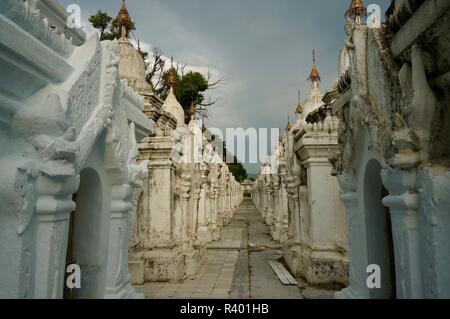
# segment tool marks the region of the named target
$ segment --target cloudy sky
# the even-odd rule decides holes
[[[322,77],[321,89],[324,91],[333,84],[337,76],[337,57],[344,40],[344,14],[351,0],[127,0],[127,6],[137,29],[135,34],[144,49],[157,47],[167,56],[174,56],[176,60],[186,63],[195,69],[205,73],[209,70],[214,77],[222,77],[224,81],[223,87],[212,92],[213,97],[218,98],[218,102],[211,111],[207,126],[219,128],[223,130],[228,127],[283,128],[286,123],[288,111],[293,114],[297,99],[297,91],[301,90],[303,99],[310,92],[310,85],[306,80],[311,68],[313,47],[317,52],[318,67]],[[100,9],[115,17],[120,7],[121,0],[60,0],[65,6],[74,3],[81,5],[82,20],[86,22],[90,16]],[[390,0],[366,0],[366,6],[370,3],[379,4],[385,13]],[[246,165],[251,173],[257,173],[258,165]],[[86,32],[92,31],[85,25]]]

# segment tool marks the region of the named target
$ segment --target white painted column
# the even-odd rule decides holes
[[[111,197],[111,215],[109,231],[109,249],[107,269],[106,287],[105,298],[111,299],[132,298],[144,298],[142,294],[136,293],[131,284],[131,276],[128,270],[128,246],[130,218],[134,208],[133,201],[133,197],[134,189],[128,184],[112,186]]]
[[[351,261],[349,265],[349,281],[350,285],[346,288],[334,294],[336,299],[366,299],[370,298],[366,284],[367,274],[365,267],[355,269],[352,265],[367,265],[367,253],[361,240],[361,239],[366,237],[364,214],[360,210],[358,191],[356,190],[357,184],[355,176],[345,173],[338,176],[338,181],[342,189],[341,198],[346,208],[349,245],[348,256]]]
[[[383,204],[390,208],[392,227],[392,233],[394,242],[397,298],[410,298],[419,299],[423,298],[422,269],[420,252],[419,229],[419,195],[410,191],[415,188],[416,180],[416,173],[405,171],[398,169],[384,169],[381,173],[383,183],[391,194],[383,199]]]
[[[75,204],[72,200],[72,194],[77,191],[79,184],[79,177],[74,176],[67,178],[62,178],[58,187],[54,188],[55,180],[49,176],[41,175],[38,179],[36,185],[36,191],[40,194],[36,203],[36,219],[33,236],[35,244],[33,251],[31,246],[25,250],[34,255],[34,266],[33,287],[32,298],[63,298],[64,280],[66,268],[65,264],[69,229],[69,223],[70,215],[75,209]],[[30,264],[29,269],[25,272],[32,272]]]

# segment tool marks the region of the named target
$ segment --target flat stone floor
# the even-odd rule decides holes
[[[263,221],[251,200],[246,199],[236,212],[230,224],[222,229],[221,240],[212,243],[207,246],[207,260],[196,277],[179,283],[166,283],[162,282],[150,283],[135,287],[137,291],[143,293],[146,298],[207,299],[260,299],[264,298],[271,299],[302,299],[333,298],[334,290],[308,287],[302,279],[297,278],[299,286],[286,286],[281,283],[267,262],[273,260],[282,261],[281,245],[272,240],[269,232],[269,228]]]

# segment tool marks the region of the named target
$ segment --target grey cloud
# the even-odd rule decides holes
[[[344,14],[351,0],[158,0],[128,0],[127,5],[137,27],[136,36],[143,41],[161,49],[168,56],[175,56],[178,60],[206,69],[214,69],[221,73],[225,79],[225,86],[213,93],[221,100],[211,113],[211,117],[207,124],[224,130],[227,127],[284,127],[288,112],[293,113],[299,88],[305,98],[311,88],[306,79],[311,69],[311,50],[316,47],[318,54],[318,64],[322,77],[322,91],[326,90],[336,79],[337,56],[344,40]],[[118,12],[120,0],[61,0],[63,4],[77,3],[81,6],[84,20],[99,9],[107,11],[112,16]],[[366,0],[366,4],[375,3],[381,5],[383,13],[387,8],[389,0]],[[247,167],[254,173],[257,168],[254,164]]]

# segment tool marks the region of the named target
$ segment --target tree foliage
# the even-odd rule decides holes
[[[196,113],[198,117],[208,118],[208,108],[218,101],[205,96],[206,91],[211,90],[217,87],[222,83],[222,79],[212,82],[210,74],[204,75],[198,72],[189,71],[185,73],[186,64],[182,65],[177,63],[174,67],[173,63],[170,69],[167,68],[168,63],[167,59],[159,49],[155,48],[150,52],[146,52],[141,49],[138,40],[138,50],[145,62],[146,66],[146,80],[150,85],[155,93],[163,99],[166,98],[170,87],[168,82],[169,72],[172,69],[176,76],[176,85],[174,89],[177,98],[184,110],[188,110],[193,99],[196,105]],[[101,41],[106,40],[113,40],[121,38],[121,31],[118,25],[117,20],[108,15],[106,12],[99,10],[96,14],[91,16],[89,20],[93,27],[99,30]],[[129,23],[126,27],[128,35],[132,31],[136,30],[135,24],[131,19]]]
[[[228,167],[230,171],[238,182],[242,183],[244,181],[248,178],[248,174],[242,163],[238,161],[237,157],[233,155],[233,163],[227,163]],[[227,153],[228,155],[229,153],[226,147],[226,143],[224,141],[223,143],[223,147],[224,161],[227,157]]]
[[[201,113],[204,109],[201,109],[204,98],[204,93],[208,88],[208,82],[203,75],[197,72],[188,72],[187,74],[180,77],[179,83],[175,91],[176,96],[178,100],[182,106],[184,110],[188,110],[193,100],[197,107],[197,114]]]
[[[100,10],[94,15],[90,16],[89,21],[95,29],[98,29],[100,33],[100,41],[107,40],[113,40],[121,38],[121,31],[118,25],[117,19],[114,19],[105,12]],[[131,31],[136,30],[134,21],[130,21],[125,27],[129,35]]]
[[[107,13],[100,10],[99,10],[96,15],[92,15],[89,19],[89,21],[96,30],[97,28],[100,32],[100,39],[102,40],[106,31],[107,31],[109,27],[112,20],[112,16],[111,18]]]
[[[247,172],[243,165],[238,161],[236,157],[234,157],[234,163],[229,163],[227,164],[230,171],[234,176],[237,181],[241,183],[248,178]]]
[[[215,88],[219,82],[218,81],[211,83],[210,76],[206,76],[198,72],[190,71],[186,73],[185,71],[186,65],[177,65],[165,70],[165,65],[167,64],[159,50],[154,50],[152,53],[154,62],[149,65],[147,76],[147,80],[153,88],[154,92],[164,100],[167,96],[170,88],[169,81],[169,76],[172,71],[175,76],[175,83],[174,92],[177,99],[185,111],[189,109],[192,101],[194,101],[196,105],[196,111],[197,117],[206,118],[208,117],[208,108],[217,102],[206,96],[206,92]],[[185,121],[189,121],[187,117]]]

